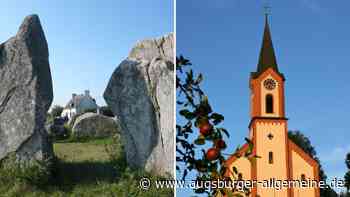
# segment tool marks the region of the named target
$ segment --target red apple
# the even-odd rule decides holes
[[[224,140],[220,139],[215,142],[215,147],[219,149],[225,149],[226,148],[226,144]]]
[[[212,128],[212,125],[209,123],[206,123],[202,124],[199,126],[200,132],[202,135],[207,136],[210,134],[211,134],[213,126]]]
[[[207,150],[206,154],[206,158],[210,161],[218,159],[219,155],[219,150],[216,148],[211,148]]]

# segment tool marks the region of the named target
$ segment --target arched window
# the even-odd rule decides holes
[[[265,101],[266,113],[273,113],[273,96],[271,94],[267,94],[269,95],[266,95]]]

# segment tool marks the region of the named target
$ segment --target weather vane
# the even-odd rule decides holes
[[[271,15],[271,5],[270,7],[268,3],[266,3],[264,7],[264,14],[267,18],[268,15]]]

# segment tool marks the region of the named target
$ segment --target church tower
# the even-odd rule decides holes
[[[251,73],[250,81],[251,97],[251,120],[249,125],[250,133],[250,137],[254,144],[254,154],[259,156],[251,170],[253,179],[262,180],[268,180],[274,178],[278,180],[289,180],[288,152],[287,141],[288,141],[287,126],[287,120],[285,117],[284,92],[284,85],[285,79],[282,73],[279,72],[274,50],[267,16],[265,17],[265,25],[262,44],[256,72]],[[263,196],[288,196],[290,191],[286,188],[279,191],[271,189],[262,189],[258,187],[253,189],[253,193],[257,193]]]
[[[318,181],[318,163],[288,138],[288,132],[287,119],[285,113],[285,97],[284,90],[285,77],[279,70],[272,41],[268,18],[267,14],[265,17],[265,24],[262,43],[256,71],[251,73],[249,82],[249,86],[251,91],[250,100],[250,113],[251,119],[249,125],[249,138],[253,144],[253,154],[259,157],[255,160],[250,160],[244,157],[236,157],[237,154],[233,154],[225,163],[231,169],[235,166],[242,175],[243,179],[261,182],[274,179],[284,181],[309,179]],[[319,188],[302,188],[284,187],[279,189],[275,188],[268,188],[258,184],[251,189],[250,197],[319,197]],[[248,150],[249,145],[245,144],[238,152],[244,153]],[[233,176],[228,173],[227,176]]]
[[[251,118],[280,118],[285,119],[284,100],[284,83],[285,79],[283,75],[279,72],[276,59],[272,42],[270,30],[267,17],[266,15],[264,32],[263,39],[259,59],[256,72],[252,72],[250,77],[251,101]]]

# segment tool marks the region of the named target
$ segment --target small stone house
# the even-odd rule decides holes
[[[89,90],[85,90],[84,94],[83,94],[78,95],[74,93],[73,92],[71,100],[69,101],[65,107],[62,112],[61,117],[66,117],[69,119],[75,115],[75,114],[79,114],[88,111],[94,111],[98,112],[99,110],[99,108],[97,104],[96,105],[96,100],[92,97],[91,96]]]

